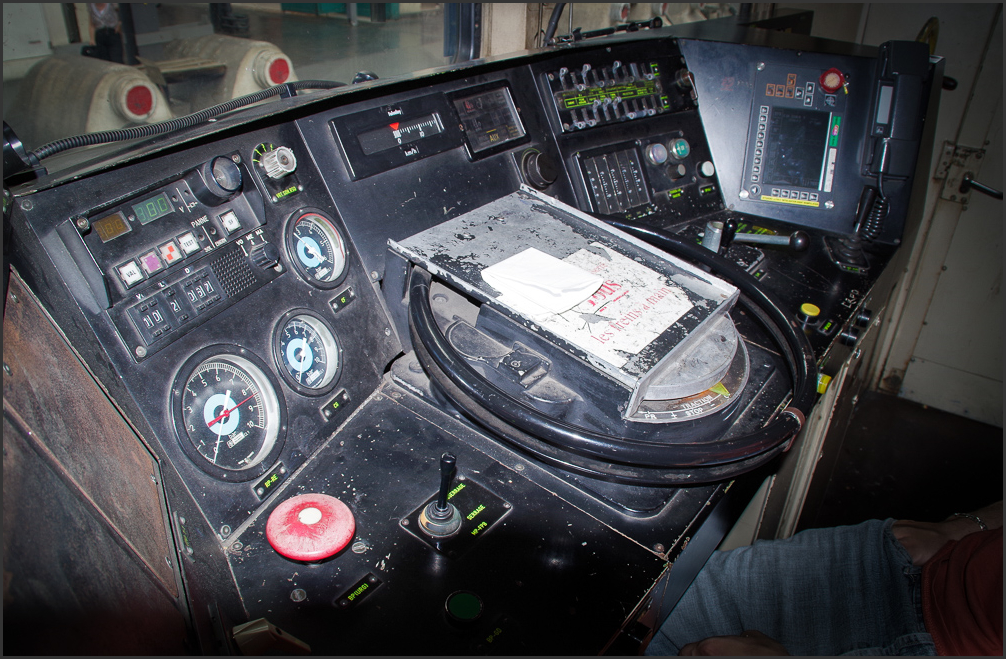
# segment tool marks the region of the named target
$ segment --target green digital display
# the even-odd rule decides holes
[[[147,224],[175,211],[166,193],[162,192],[131,207],[133,212],[140,224]]]

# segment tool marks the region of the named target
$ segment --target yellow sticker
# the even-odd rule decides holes
[[[730,393],[721,382],[717,383],[717,384],[710,388],[710,390],[723,396],[729,398],[731,394]]]
[[[763,195],[759,198],[763,201],[782,203],[811,207],[819,207],[821,203],[814,201],[779,197],[768,195]]]

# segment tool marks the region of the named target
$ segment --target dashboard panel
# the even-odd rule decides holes
[[[692,245],[702,242],[715,221],[738,231],[720,253],[772,296],[822,372],[855,346],[855,328],[868,314],[861,304],[897,244],[914,178],[874,161],[889,137],[872,126],[882,102],[890,113],[924,115],[927,95],[894,107],[878,87],[921,75],[932,86],[937,64],[891,72],[884,59],[687,40],[656,32],[470,65],[429,76],[361,85],[251,119],[229,118],[219,132],[178,138],[158,153],[116,159],[83,175],[54,175],[16,191],[14,267],[165,469],[164,494],[182,582],[195,581],[205,561],[231,576],[190,590],[192,616],[200,618],[216,592],[232,593],[241,605],[223,612],[233,623],[265,618],[323,653],[346,652],[600,652],[651,609],[649,624],[669,609],[656,590],[738,474],[704,479],[671,487],[613,476],[601,478],[516,444],[458,402],[464,397],[432,379],[412,307],[419,264],[388,248],[512,195],[523,196],[598,233],[629,241],[604,223],[614,221],[666,232]],[[431,288],[436,321],[478,348],[466,356],[489,381],[533,411],[565,410],[558,419],[643,442],[706,433],[734,440],[786,415],[797,383],[759,314],[738,306],[732,313],[745,370],[743,395],[717,393],[716,414],[667,431],[624,416],[616,399],[624,387],[603,378],[597,365],[468,290]],[[317,492],[339,498],[356,518],[349,541],[323,561],[298,561],[281,554],[268,526],[285,501]],[[450,496],[463,508],[460,535],[439,537],[421,529],[442,488],[443,454],[457,459]],[[863,187],[878,186],[887,175],[884,212],[873,235],[858,234],[857,208]],[[810,233],[808,251],[742,244],[745,233],[783,237],[798,228]],[[450,607],[460,592],[478,613],[467,619]],[[924,139],[911,134],[896,149],[915,155]],[[663,257],[633,242],[637,262]],[[401,634],[387,634],[387,616],[394,616]],[[679,409],[707,409],[700,397]],[[672,266],[704,282],[701,271]],[[777,442],[760,465],[784,450]],[[806,302],[819,313],[800,315]]]

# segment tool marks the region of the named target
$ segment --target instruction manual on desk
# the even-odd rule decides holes
[[[731,308],[739,295],[735,286],[610,227],[576,209],[527,188],[523,189],[399,242],[389,241],[391,249],[477,299],[488,303],[637,392],[675,356],[701,337],[705,329]]]

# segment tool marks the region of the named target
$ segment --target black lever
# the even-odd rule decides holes
[[[441,479],[438,497],[436,504],[437,511],[449,511],[447,501],[447,497],[449,492],[456,463],[456,459],[454,455],[445,452],[441,457],[440,466]]]
[[[1003,197],[1003,192],[985,185],[973,179],[971,172],[966,172],[959,188],[960,193],[965,194],[969,192],[972,188],[977,191],[1002,201]]]
[[[449,453],[444,453],[440,460],[440,484],[437,499],[429,503],[422,511],[419,516],[419,523],[421,528],[426,534],[436,538],[446,538],[455,534],[461,526],[461,515],[457,508],[452,504],[448,502],[448,498],[456,464],[456,457]]]
[[[733,242],[755,244],[783,246],[787,246],[794,251],[805,251],[809,245],[809,235],[802,231],[798,230],[788,235],[774,235],[750,233],[736,233],[733,237]]]

